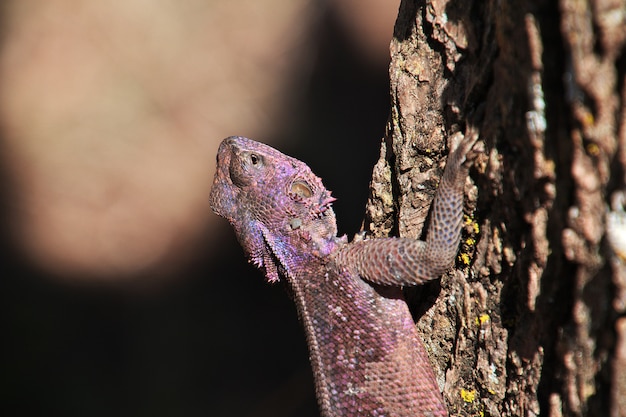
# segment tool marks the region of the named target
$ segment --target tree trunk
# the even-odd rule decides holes
[[[467,186],[465,226],[456,269],[412,298],[419,298],[415,312],[452,416],[626,416],[626,215],[624,211],[626,182],[626,0],[494,1],[402,0],[391,46],[392,60],[390,68],[392,107],[380,159],[374,171],[364,228],[372,235],[420,236],[447,151],[447,136],[471,123],[479,128],[486,150],[477,162]]]

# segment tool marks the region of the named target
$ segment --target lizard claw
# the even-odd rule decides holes
[[[479,154],[484,153],[485,149],[483,141],[478,142],[479,134],[476,127],[468,125],[465,134],[458,132],[453,135],[450,139],[450,152],[449,161],[454,165],[469,168],[475,160]]]
[[[479,132],[476,126],[467,124],[466,131],[464,137],[468,144],[468,150],[466,154],[466,159],[472,161],[476,159],[477,155],[485,152],[485,147],[484,142],[478,141],[479,137]]]
[[[463,165],[469,168],[476,160],[478,156],[485,153],[485,143],[482,141],[476,141],[467,153]]]

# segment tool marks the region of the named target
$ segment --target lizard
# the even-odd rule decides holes
[[[465,183],[476,155],[478,134],[469,128],[465,135],[457,133],[450,138],[451,150],[433,202],[425,241],[397,237],[347,240],[346,236],[337,237],[336,219],[331,204],[336,200],[306,164],[269,146],[244,137],[231,136],[223,140],[218,149],[216,170],[209,198],[212,210],[229,221],[250,262],[260,269],[270,283],[284,281],[295,302],[298,314],[305,331],[319,407],[323,417],[385,416],[390,417],[426,416],[439,417],[448,415],[434,372],[402,293],[402,286],[416,285],[439,277],[453,265],[460,238]]]

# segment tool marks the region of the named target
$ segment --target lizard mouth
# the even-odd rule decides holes
[[[228,168],[231,162],[232,146],[230,140],[226,139],[220,145],[217,155],[217,159],[216,169],[209,197],[210,206],[213,212],[218,215],[225,218],[230,219],[228,212],[228,205],[232,204],[233,198],[232,193],[233,185],[228,183],[231,181],[228,173]]]

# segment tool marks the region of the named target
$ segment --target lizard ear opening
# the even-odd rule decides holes
[[[312,197],[313,191],[309,184],[304,181],[300,180],[296,180],[291,184],[289,192],[291,196],[298,200],[300,200]]]

